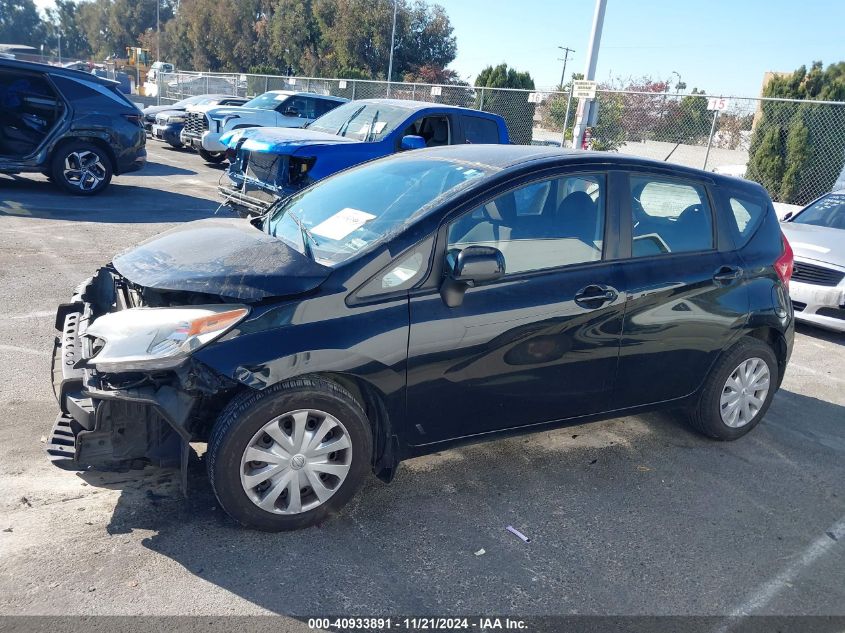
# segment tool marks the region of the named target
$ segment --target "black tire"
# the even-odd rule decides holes
[[[110,183],[113,175],[113,165],[106,151],[94,144],[82,141],[73,141],[61,145],[55,150],[51,159],[51,181],[63,191],[76,195],[87,196],[96,195],[106,189]],[[74,154],[87,160],[81,167],[88,171],[78,170],[82,174],[88,174],[83,178],[73,178],[70,172],[66,171],[66,161],[70,158],[71,164],[75,164],[72,158]],[[95,155],[97,160],[91,163]]]
[[[755,427],[766,414],[779,384],[779,371],[777,359],[771,347],[766,343],[758,339],[747,337],[742,339],[721,356],[711,371],[703,386],[698,399],[689,412],[689,422],[694,429],[711,438],[727,441],[738,439]],[[769,388],[762,405],[748,424],[738,427],[728,426],[722,419],[720,408],[720,400],[727,381],[736,368],[747,359],[759,358],[765,362],[769,371]]]
[[[208,163],[214,164],[218,164],[224,161],[226,157],[225,152],[210,152],[202,148],[198,148],[198,152],[203,159]]]
[[[207,470],[212,487],[223,509],[234,519],[245,526],[271,532],[294,530],[312,526],[324,520],[342,508],[357,491],[371,466],[372,446],[371,426],[361,406],[347,390],[335,383],[320,377],[304,377],[283,382],[260,392],[249,392],[236,396],[221,413],[213,428],[208,441]],[[313,509],[292,515],[277,514],[258,507],[247,495],[241,483],[240,472],[243,453],[253,436],[270,420],[287,412],[311,407],[325,412],[340,420],[348,433],[352,448],[351,466],[346,477],[332,495],[325,502]]]
[[[172,148],[177,149],[182,149],[185,147],[183,143],[180,142],[176,143],[168,142],[168,143]]]

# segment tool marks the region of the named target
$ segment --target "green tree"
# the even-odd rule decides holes
[[[44,42],[45,26],[38,13],[35,3],[31,0],[0,0],[0,42],[6,44],[12,44],[29,45],[38,47]]]
[[[751,139],[747,177],[762,184],[775,200],[803,205],[832,187],[845,162],[845,122],[841,118],[845,110],[811,103],[769,101],[762,104]],[[804,65],[789,75],[775,77],[764,87],[763,96],[804,100],[822,100],[845,101],[845,61],[824,67],[821,61],[812,63],[809,72]]]
[[[505,119],[512,142],[519,144],[530,144],[532,138],[533,118],[536,105],[528,102],[525,90],[533,90],[535,85],[530,73],[518,71],[504,63],[497,66],[488,66],[480,72],[475,81],[477,100],[476,104],[480,109],[501,115]],[[511,91],[503,90],[489,90],[497,88],[517,88],[522,90]]]
[[[58,35],[61,34],[62,39],[61,43],[63,56],[86,59],[91,55],[92,51],[80,22],[80,5],[73,0],[55,0],[55,6],[46,10],[48,20],[47,27],[47,44],[52,49],[58,47]]]

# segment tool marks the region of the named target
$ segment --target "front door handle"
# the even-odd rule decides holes
[[[607,303],[615,301],[618,296],[618,291],[612,287],[604,285],[594,284],[590,284],[577,292],[574,297],[575,304],[587,309],[596,309],[601,307]]]
[[[733,281],[739,279],[743,274],[743,269],[735,266],[723,266],[714,273],[713,280],[720,284],[728,284]]]

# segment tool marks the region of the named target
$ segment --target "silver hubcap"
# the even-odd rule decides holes
[[[738,428],[746,425],[752,421],[761,409],[768,393],[770,385],[770,374],[767,364],[761,358],[751,358],[744,361],[734,370],[725,383],[720,400],[720,411],[722,421],[729,427]]]
[[[320,410],[304,409],[286,413],[270,421],[252,437],[243,454],[241,462],[241,483],[248,497],[263,510],[279,514],[297,514],[316,508],[325,502],[339,489],[349,472],[352,456],[351,440],[346,429],[338,419]]]
[[[106,177],[106,170],[99,157],[96,153],[85,150],[78,152],[73,152],[66,156],[64,174],[66,181],[82,190],[89,191],[95,189]]]

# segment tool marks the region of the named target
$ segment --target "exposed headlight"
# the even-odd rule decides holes
[[[98,318],[88,327],[85,335],[97,339],[99,349],[88,362],[101,371],[132,371],[146,369],[165,369],[175,367],[185,360],[191,353],[221,336],[245,317],[249,309],[240,305],[206,305],[187,308],[134,308],[104,315]]]
[[[166,120],[166,124],[172,124],[183,123],[187,120],[185,115],[174,115],[172,116],[168,116]]]

